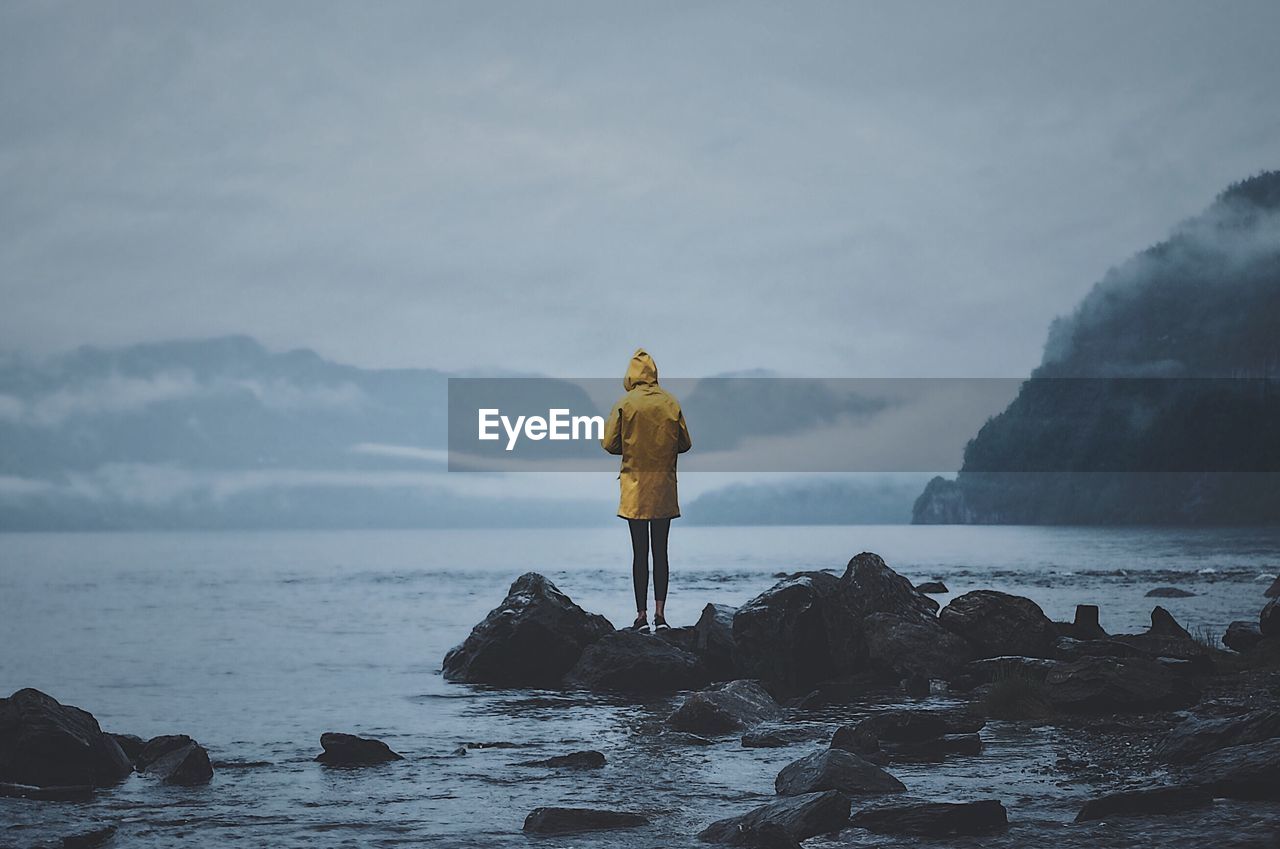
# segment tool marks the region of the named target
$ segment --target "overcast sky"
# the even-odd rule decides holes
[[[32,351],[243,331],[276,348],[304,346],[353,364],[518,369],[570,376],[620,375],[634,346],[648,346],[664,373],[694,376],[757,366],[811,376],[1023,375],[1038,361],[1049,319],[1070,309],[1104,271],[1204,207],[1227,183],[1280,164],[1280,4],[1273,1],[1220,3],[722,3],[67,3],[7,1],[0,13],[0,347]]]

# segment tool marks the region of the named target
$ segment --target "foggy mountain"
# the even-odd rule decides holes
[[[1175,228],[1168,239],[1136,255],[1100,280],[1071,315],[1052,322],[1041,363],[1012,404],[981,429],[966,447],[964,463],[955,480],[933,478],[914,506],[913,520],[918,523],[1115,523],[1268,524],[1280,521],[1280,474],[1242,471],[1268,467],[1277,443],[1262,427],[1273,416],[1280,369],[1280,172],[1268,172],[1228,187],[1205,212]],[[1034,378],[1162,378],[1165,389],[1156,400],[1124,380],[1093,381],[1098,390],[1082,420],[1078,382]],[[1213,451],[1216,471],[1171,471],[1179,466],[1196,469],[1192,454]],[[1263,388],[1263,399],[1240,397],[1240,380]],[[1217,435],[1213,444],[1197,441],[1198,428],[1211,422]],[[1040,467],[1054,472],[990,470]],[[1194,394],[1177,387],[1200,387]]]

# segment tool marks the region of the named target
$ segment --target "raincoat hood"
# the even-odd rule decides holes
[[[623,383],[625,391],[631,391],[636,385],[658,385],[658,378],[656,365],[651,357],[643,348],[636,350],[629,364]]]

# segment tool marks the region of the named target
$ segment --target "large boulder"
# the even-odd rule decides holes
[[[1007,811],[999,801],[993,799],[964,803],[924,803],[868,809],[859,812],[851,818],[850,825],[881,834],[904,835],[927,837],[962,836],[984,836],[1002,832],[1008,828]]]
[[[775,790],[779,795],[792,796],[829,790],[837,790],[850,795],[862,795],[904,792],[906,788],[899,780],[878,766],[849,751],[836,748],[818,751],[797,760],[782,769],[775,779]]]
[[[1264,596],[1268,598],[1273,598],[1280,597],[1280,575],[1274,579],[1274,580],[1264,592]]]
[[[1278,605],[1280,599],[1273,599],[1264,606],[1259,617],[1259,628],[1262,636],[1273,636],[1280,635],[1280,609]]]
[[[1166,786],[1113,793],[1087,801],[1074,820],[1080,822],[1124,816],[1144,816],[1156,814],[1174,814],[1210,804],[1213,795],[1204,788],[1197,786]]]
[[[607,634],[588,646],[564,679],[566,685],[584,690],[642,693],[671,692],[695,688],[706,683],[708,679],[706,671],[696,656],[664,641],[636,631],[624,630]]]
[[[547,758],[520,762],[516,765],[521,766],[566,769],[595,769],[602,768],[606,763],[606,759],[603,753],[595,750],[585,750]]]
[[[100,787],[115,783],[132,772],[132,764],[115,739],[102,731],[96,719],[88,711],[61,703],[37,689],[20,689],[7,699],[0,699],[0,781],[43,787],[81,785]]]
[[[1253,800],[1280,800],[1280,737],[1229,747],[1205,755],[1187,770],[1186,777],[1193,783],[1205,786],[1217,796]]]
[[[939,614],[939,621],[945,628],[966,639],[977,651],[980,656],[989,657],[1007,655],[1048,657],[1059,634],[1053,623],[1035,602],[1027,598],[990,590],[980,590],[967,593],[952,600]]]
[[[926,678],[952,678],[962,666],[974,656],[974,651],[967,641],[942,627],[936,618],[917,616],[906,617],[891,613],[873,613],[865,618],[862,624],[868,658],[874,668],[902,677],[919,676]]]
[[[585,612],[542,575],[530,572],[513,582],[503,602],[474,627],[465,641],[447,653],[443,663],[443,675],[447,680],[517,687],[553,687],[578,661],[585,647],[614,630],[605,617]]]
[[[1258,742],[1280,737],[1280,712],[1272,710],[1256,710],[1241,715],[1217,718],[1189,717],[1172,729],[1155,749],[1154,754],[1158,759],[1172,763],[1190,763],[1213,751],[1229,747]]]
[[[735,677],[734,660],[733,620],[737,609],[731,606],[708,603],[704,608],[694,628],[696,635],[696,651],[713,680],[728,680]]]
[[[395,752],[383,741],[345,733],[333,732],[326,732],[321,735],[322,753],[316,756],[315,761],[332,766],[358,766],[384,763],[391,761],[402,760],[403,756]]]
[[[139,772],[168,784],[183,786],[193,786],[208,783],[212,778],[214,772],[206,749],[187,735],[163,735],[151,739],[136,757],[136,765]]]
[[[876,712],[854,724],[843,726],[836,731],[832,745],[838,747],[835,741],[843,739],[841,735],[854,735],[859,731],[874,736],[877,740],[898,743],[911,743],[935,740],[949,734],[968,734],[977,732],[985,726],[985,721],[982,717],[960,710],[916,710],[893,709]]]
[[[860,618],[875,613],[892,613],[902,616],[917,614],[931,618],[937,614],[939,603],[915,588],[909,580],[892,570],[879,555],[869,552],[862,552],[850,560],[841,579],[841,590],[855,616]]]
[[[818,835],[842,830],[849,821],[850,798],[837,790],[788,797],[755,809],[745,814],[716,821],[697,834],[700,841],[742,846],[749,844],[760,830],[769,825],[780,827],[792,840],[801,841]]]
[[[1233,621],[1229,625],[1222,638],[1223,644],[1232,650],[1243,653],[1255,647],[1263,638],[1258,623],[1251,621]]]
[[[1137,712],[1160,710],[1175,710],[1191,706],[1199,700],[1199,691],[1186,678],[1153,661],[1138,659],[1123,660],[1103,657],[1086,657],[1049,672],[1045,677],[1044,692],[1049,703],[1063,711],[1080,713]]]
[[[740,680],[690,694],[666,721],[674,729],[702,735],[715,735],[731,733],[758,723],[779,718],[783,710],[757,681]]]
[[[523,832],[539,834],[567,834],[591,831],[632,828],[648,824],[648,818],[637,813],[585,808],[539,807],[528,813],[523,825]]]
[[[1180,625],[1169,611],[1161,606],[1156,606],[1152,611],[1150,616],[1151,624],[1147,633],[1154,636],[1162,636],[1180,638],[1188,640],[1192,639],[1190,634],[1184,627]]]
[[[843,634],[829,635],[827,626],[828,608],[839,589],[840,579],[825,572],[805,572],[786,578],[740,607],[734,614],[732,628],[734,667],[744,675],[778,683],[796,690],[802,690],[852,667],[854,658],[841,657],[831,644],[834,637],[838,642]]]

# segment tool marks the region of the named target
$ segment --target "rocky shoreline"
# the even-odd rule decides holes
[[[842,576],[817,571],[791,574],[738,608],[708,603],[696,624],[650,635],[615,630],[606,619],[583,610],[540,574],[518,577],[503,600],[444,660],[442,674],[450,681],[484,687],[558,689],[604,693],[623,701],[673,700],[654,724],[664,750],[725,745],[796,751],[769,787],[747,788],[746,797],[773,794],[772,800],[689,830],[688,840],[746,846],[792,846],[823,834],[823,846],[877,839],[996,837],[1016,825],[1034,799],[913,795],[912,770],[983,761],[993,723],[1058,728],[1074,741],[1053,767],[1063,782],[1115,788],[1082,801],[1073,828],[1088,829],[1098,822],[1141,821],[1151,836],[1226,799],[1267,821],[1280,797],[1280,621],[1273,599],[1256,619],[1233,622],[1222,639],[1226,650],[1185,630],[1162,606],[1153,608],[1150,628],[1141,633],[1110,635],[1099,626],[1098,608],[1081,604],[1073,622],[1054,622],[1030,599],[985,589],[962,594],[943,607],[909,582],[872,553],[852,558]],[[197,786],[210,783],[215,771],[244,764],[211,761],[203,745],[182,734],[147,739],[104,732],[91,714],[28,688],[0,701],[0,794],[38,805],[89,800],[135,773],[160,785]],[[524,818],[528,834],[625,835],[663,822],[662,809],[562,806],[549,797]],[[318,768],[358,768],[404,760],[381,741],[325,731]],[[614,755],[597,749],[566,750],[515,765],[559,772],[589,785]],[[880,699],[880,709],[820,730],[796,715]],[[117,823],[106,822],[48,845],[97,846],[115,841]],[[1276,829],[1252,828],[1231,846],[1270,846]]]

